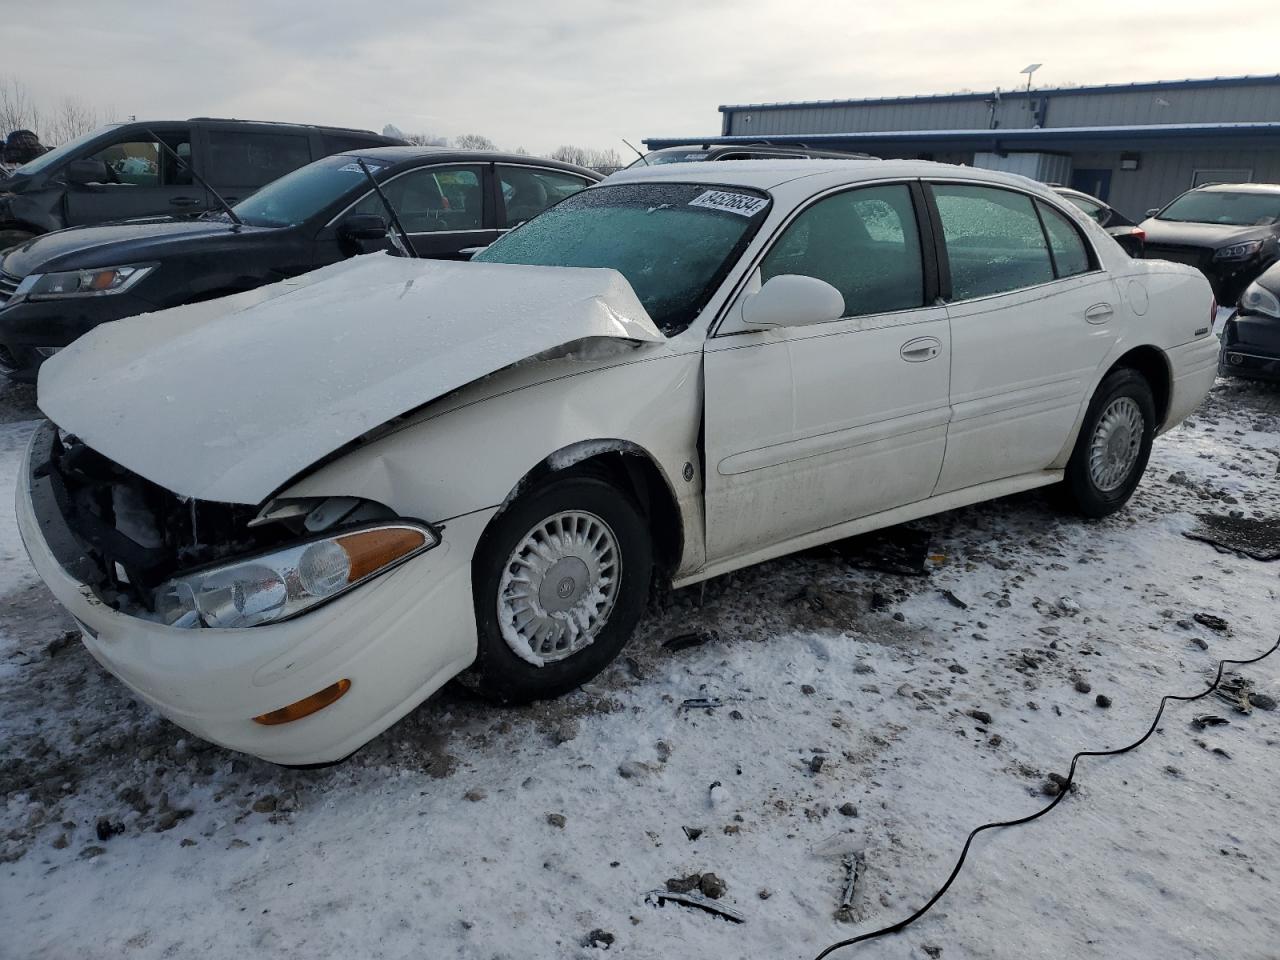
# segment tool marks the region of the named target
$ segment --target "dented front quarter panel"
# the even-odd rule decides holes
[[[650,458],[664,478],[678,506],[683,529],[684,550],[678,573],[698,568],[703,562],[702,468],[697,446],[702,404],[700,333],[692,331],[666,342],[637,344],[605,358],[587,359],[592,351],[521,363],[460,390],[374,440],[324,466],[278,493],[278,497],[357,496],[386,504],[403,516],[417,516],[448,525],[448,520],[504,504],[534,468],[560,454],[587,443],[591,452],[614,449]]]

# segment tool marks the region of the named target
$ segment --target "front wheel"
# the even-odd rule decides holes
[[[473,585],[478,631],[477,660],[464,682],[498,702],[516,703],[558,696],[593,678],[615,658],[630,637],[647,603],[652,575],[652,543],[642,513],[630,495],[607,480],[592,474],[556,478],[525,494],[494,520],[478,547],[473,563]]]
[[[1103,379],[1090,403],[1065,473],[1063,490],[1070,506],[1086,517],[1099,518],[1115,512],[1127,502],[1141,479],[1148,461],[1156,427],[1155,402],[1150,386],[1141,374],[1131,368],[1121,368],[1111,372]]]

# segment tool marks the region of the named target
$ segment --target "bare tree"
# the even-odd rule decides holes
[[[455,145],[460,149],[483,150],[496,150],[497,148],[494,142],[485,136],[478,134],[463,134],[455,138]]]
[[[574,164],[592,169],[613,171],[623,166],[622,160],[617,150],[611,148],[603,150],[567,145],[556,148],[550,155],[551,159]]]
[[[47,128],[44,132],[44,142],[50,145],[57,145],[76,138],[97,128],[100,124],[98,109],[77,98],[65,96],[54,108],[48,117]]]
[[[428,146],[445,147],[449,146],[449,141],[447,137],[426,133],[405,134],[403,138],[413,145]]]
[[[13,130],[26,129],[40,133],[41,113],[31,95],[28,87],[19,79],[13,76],[0,76],[0,137],[4,137]]]

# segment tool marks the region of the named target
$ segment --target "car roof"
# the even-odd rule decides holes
[[[1106,202],[1098,198],[1083,191],[1057,184],[1046,184],[1055,192],[1064,196],[1074,196],[1081,197],[1096,203],[1102,206],[1107,206]]]
[[[559,169],[600,179],[601,175],[589,169],[560,161],[526,155],[496,151],[469,150],[436,146],[409,145],[405,146],[382,146],[357,148],[342,151],[341,155],[376,159],[395,164],[426,157],[439,162],[499,162]]]
[[[196,123],[234,124],[249,127],[260,127],[266,130],[286,128],[305,129],[332,134],[355,134],[391,143],[404,142],[398,138],[387,136],[368,129],[308,123],[299,123],[287,121],[272,121],[199,116],[183,119],[131,120],[110,122],[102,125],[101,129],[127,127],[133,128],[166,127]]]
[[[1233,192],[1271,194],[1280,194],[1280,184],[1268,183],[1213,183],[1194,188],[1200,192]]]
[[[605,184],[625,182],[668,181],[744,186],[762,190],[772,190],[785,184],[802,180],[815,191],[840,184],[899,178],[921,178],[969,180],[1032,190],[1043,195],[1053,195],[1044,184],[1019,175],[972,167],[920,160],[886,160],[871,158],[834,159],[816,158],[799,160],[776,160],[768,159],[678,163],[629,167],[606,178]]]
[[[764,143],[740,143],[726,144],[690,143],[690,144],[666,147],[651,151],[643,156],[702,153],[713,155],[725,153],[746,153],[775,154],[782,158],[786,155],[805,154],[821,158],[867,158],[872,155],[859,152],[835,151],[811,147],[804,144]]]

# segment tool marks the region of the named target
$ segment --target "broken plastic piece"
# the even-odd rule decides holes
[[[725,904],[708,898],[698,893],[681,893],[657,889],[649,892],[646,896],[646,902],[660,907],[670,901],[685,906],[694,907],[719,916],[734,923],[746,923],[746,918],[743,913]]]

